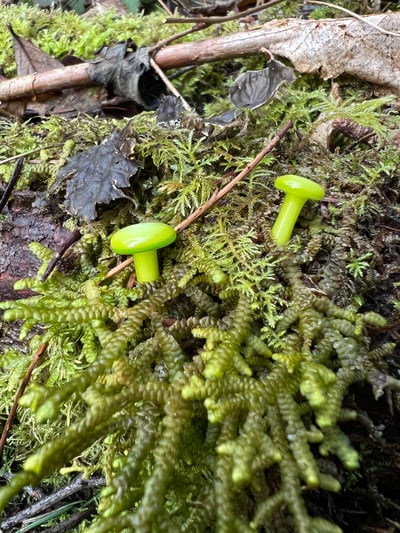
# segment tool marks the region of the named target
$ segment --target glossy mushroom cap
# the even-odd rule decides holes
[[[110,244],[113,251],[122,255],[132,255],[134,259],[137,279],[141,282],[154,281],[158,279],[159,275],[157,252],[158,249],[167,246],[176,240],[176,233],[174,229],[166,224],[159,222],[145,222],[128,226],[117,231],[111,238]]]
[[[318,184],[310,179],[295,175],[284,175],[279,177],[275,181],[275,187],[280,190],[297,196],[303,198],[317,201],[322,199],[325,193],[323,188]]]
[[[275,186],[286,193],[281,209],[271,231],[272,237],[278,245],[283,245],[290,239],[297,219],[304,205],[307,200],[321,200],[324,195],[324,190],[320,185],[313,181],[303,177],[295,175],[285,175],[278,177],[275,181]]]
[[[111,238],[111,247],[114,252],[123,255],[132,255],[138,252],[144,252],[165,247],[175,241],[176,237],[176,233],[172,227],[160,222],[144,222],[125,227],[117,231]]]

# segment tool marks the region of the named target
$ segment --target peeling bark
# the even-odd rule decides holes
[[[285,19],[268,22],[259,29],[252,30],[207,40],[169,46],[157,53],[154,59],[164,69],[204,63],[211,61],[241,57],[259,53],[262,48],[266,48],[273,54],[290,60],[297,71],[304,73],[319,73],[323,79],[331,79],[346,74],[391,90],[400,96],[400,11],[386,14],[363,17],[363,21],[353,18],[317,20]],[[370,25],[370,22],[385,31],[399,34],[398,37],[386,34]]]
[[[195,42],[172,45],[160,50],[155,54],[154,59],[162,69],[168,69],[260,54],[265,47],[273,54],[290,60],[297,71],[304,73],[319,73],[323,79],[331,79],[343,74],[355,77],[400,96],[400,12],[363,17],[363,21],[353,18],[314,20],[286,19],[271,21],[259,28],[229,35]],[[56,90],[93,85],[97,64],[101,69],[102,59],[93,62],[80,64],[19,77],[9,80],[0,82],[0,102],[6,102]],[[380,31],[371,25],[379,26]]]

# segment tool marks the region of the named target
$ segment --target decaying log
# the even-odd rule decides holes
[[[318,20],[284,19],[271,21],[258,28],[229,35],[195,42],[171,45],[155,53],[154,60],[164,70],[186,66],[248,56],[261,53],[263,49],[267,49],[273,54],[290,60],[298,72],[319,73],[323,79],[333,79],[344,73],[400,95],[400,11],[365,17],[361,20],[352,18]],[[92,85],[95,77],[97,66],[101,64],[102,60],[80,64],[51,70],[0,82],[0,102],[5,102],[51,91]]]

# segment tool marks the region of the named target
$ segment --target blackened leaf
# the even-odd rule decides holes
[[[179,97],[172,95],[162,95],[160,98],[160,102],[158,107],[156,111],[156,120],[159,125],[166,127],[174,128],[179,127],[183,112],[183,105],[182,101]]]
[[[240,116],[242,113],[242,111],[238,109],[230,109],[221,114],[207,119],[207,122],[213,125],[224,126],[229,125],[236,121]]]
[[[129,52],[129,51],[134,52],[138,49],[135,43],[129,39],[122,42],[117,43],[110,47],[103,45],[97,53],[96,55],[104,59],[111,61],[117,62],[122,60],[126,58]]]
[[[235,84],[230,90],[230,98],[235,107],[255,109],[265,104],[272,99],[280,87],[284,83],[291,83],[296,79],[292,68],[286,66],[281,62],[271,59],[265,69],[253,71],[248,71],[242,74],[235,80]]]
[[[88,73],[91,80],[107,87],[112,94],[130,99],[144,108],[148,110],[154,110],[158,105],[159,101],[159,97],[165,90],[165,85],[151,67],[149,53],[147,48],[140,48],[121,57],[123,52],[127,50],[127,46],[118,43],[116,51],[113,47],[102,52],[101,56],[105,58],[103,61],[95,61],[89,64]]]
[[[64,179],[69,179],[66,191],[65,208],[72,214],[87,220],[95,220],[96,214],[96,204],[107,204],[116,199],[126,197],[122,189],[130,186],[130,177],[137,173],[140,165],[134,160],[124,158],[119,149],[121,142],[121,132],[117,130],[100,145],[92,147],[86,152],[82,152],[71,158],[66,166],[59,172],[56,183],[56,188]]]

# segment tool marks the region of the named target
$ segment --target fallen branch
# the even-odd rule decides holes
[[[200,41],[171,45],[160,50],[154,55],[154,59],[161,69],[169,69],[260,54],[261,50],[266,48],[273,54],[290,60],[298,72],[319,73],[323,79],[335,78],[342,74],[352,76],[400,95],[400,72],[399,49],[400,37],[396,37],[392,33],[400,33],[400,12],[389,13],[356,18],[352,17],[339,19],[313,20],[287,19],[271,21],[256,29]],[[5,102],[63,89],[93,85],[105,63],[106,59],[100,59],[93,62],[64,67],[19,77],[0,82],[0,102]]]
[[[94,64],[90,63],[80,63],[82,64],[73,65],[13,78],[9,80],[0,82],[0,103],[57,91],[70,88],[86,87],[94,84],[89,74],[89,68]]]
[[[160,67],[166,69],[186,66],[190,64],[201,64],[216,60],[237,58],[259,53],[262,48],[267,48],[272,54],[289,59],[297,71],[305,73],[319,73],[323,79],[335,78],[343,74],[350,75],[378,86],[384,86],[400,96],[400,74],[399,49],[400,37],[383,34],[381,30],[400,34],[400,11],[386,14],[362,17],[362,20],[351,17],[339,19],[313,20],[290,19],[276,20],[266,23],[262,28],[201,41],[173,45],[159,51],[154,58]]]
[[[10,529],[25,521],[30,520],[40,514],[47,512],[60,502],[82,490],[93,488],[102,488],[105,484],[105,478],[98,476],[84,479],[82,475],[79,475],[67,485],[60,488],[51,494],[36,502],[14,515],[1,521],[0,526],[3,531],[10,531]]]

